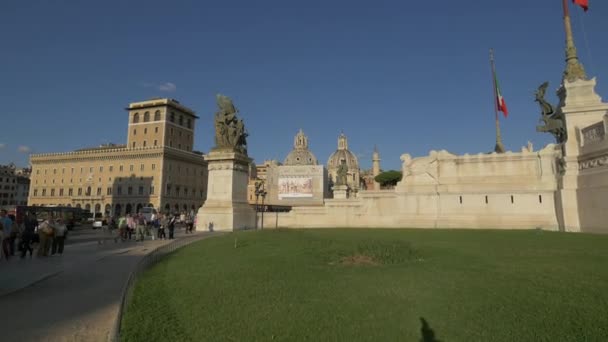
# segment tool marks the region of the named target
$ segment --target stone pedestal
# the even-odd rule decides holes
[[[335,185],[333,188],[333,198],[336,199],[345,199],[349,198],[349,189],[347,185]]]
[[[197,231],[232,231],[246,229],[253,229],[255,225],[255,212],[247,200],[247,191],[249,174],[249,166],[251,159],[246,155],[230,150],[213,150],[204,158],[208,163],[208,185],[207,198],[197,215]]]
[[[565,80],[557,93],[560,100],[559,110],[564,115],[568,139],[563,145],[563,157],[562,162],[563,172],[559,185],[557,203],[558,219],[561,230],[577,232],[581,229],[579,210],[578,180],[579,176],[579,160],[580,150],[583,143],[580,130],[585,127],[602,121],[608,110],[608,105],[603,103],[600,96],[595,91],[596,79],[587,80],[578,80],[571,82]]]

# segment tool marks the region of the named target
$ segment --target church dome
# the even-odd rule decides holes
[[[327,166],[328,168],[337,169],[343,160],[345,161],[348,168],[348,170],[357,170],[359,169],[357,157],[349,150],[337,150],[331,154],[329,158]]]
[[[347,184],[352,190],[356,191],[359,189],[360,175],[360,171],[357,157],[348,148],[347,138],[342,132],[338,138],[338,149],[330,155],[327,165],[328,173],[331,182],[335,182],[337,180],[338,170],[343,161],[347,167],[347,175],[346,173]]]
[[[358,159],[348,148],[347,137],[343,134],[341,134],[338,139],[338,149],[330,155],[327,165],[328,169],[337,169],[343,160],[344,160],[349,170],[359,170]]]
[[[317,165],[317,161],[313,153],[308,150],[292,150],[287,156],[284,162],[284,165]]]
[[[294,139],[294,148],[287,156],[284,161],[283,165],[317,165],[318,163],[316,158],[312,152],[308,150],[308,140],[306,136],[301,129],[300,130]]]

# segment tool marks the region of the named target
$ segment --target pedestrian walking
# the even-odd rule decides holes
[[[55,255],[57,252],[60,256],[63,252],[64,248],[64,242],[67,235],[67,227],[61,218],[59,218],[55,221],[54,230],[54,236],[52,244],[52,248],[51,255]]]
[[[169,235],[169,239],[173,239],[174,237],[174,231],[175,227],[176,219],[175,215],[172,215],[169,221],[168,225]]]
[[[124,215],[122,215],[118,220],[118,235],[123,243],[126,239],[126,231],[128,228],[127,221],[127,217]]]
[[[39,244],[37,254],[38,257],[45,257],[49,255],[49,252],[53,239],[54,230],[50,220],[46,218],[39,226],[38,230],[39,240]]]
[[[168,222],[167,215],[163,215],[161,214],[160,220],[159,235],[159,239],[166,239],[166,235],[165,231],[167,226],[168,226]]]
[[[31,259],[33,252],[33,248],[31,245],[34,239],[36,228],[38,224],[35,214],[31,214],[30,212],[27,212],[24,221],[24,227],[20,243],[21,256],[22,260],[26,255],[28,251]]]
[[[7,260],[9,259],[11,255],[14,255],[14,248],[15,247],[11,248],[11,241],[15,242],[12,236],[12,232],[13,222],[7,215],[7,211],[3,209],[0,212],[0,223],[2,226],[2,233],[3,237],[1,246],[2,252]]]
[[[127,236],[129,240],[131,240],[134,230],[135,232],[136,224],[135,219],[133,214],[128,214],[127,219]]]
[[[136,240],[139,241],[144,241],[145,237],[146,221],[144,215],[141,213],[139,213],[136,218],[136,230],[137,228],[136,236]]]
[[[194,224],[192,216],[188,215],[186,219],[186,233],[188,233],[192,234],[193,232],[193,228]]]

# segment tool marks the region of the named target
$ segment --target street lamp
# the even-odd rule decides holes
[[[258,212],[260,211],[260,207],[258,204],[259,197],[261,196],[262,198],[261,207],[262,205],[261,229],[263,229],[264,209],[264,201],[267,194],[264,187],[264,183],[263,181],[259,181],[255,183],[256,208],[256,219],[255,226],[257,230],[257,222]]]

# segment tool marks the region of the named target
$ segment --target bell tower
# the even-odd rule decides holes
[[[372,175],[374,178],[374,189],[379,191],[380,185],[379,183],[375,181],[375,177],[380,174],[380,161],[381,161],[377,147],[378,146],[374,146],[374,151],[372,157]]]

